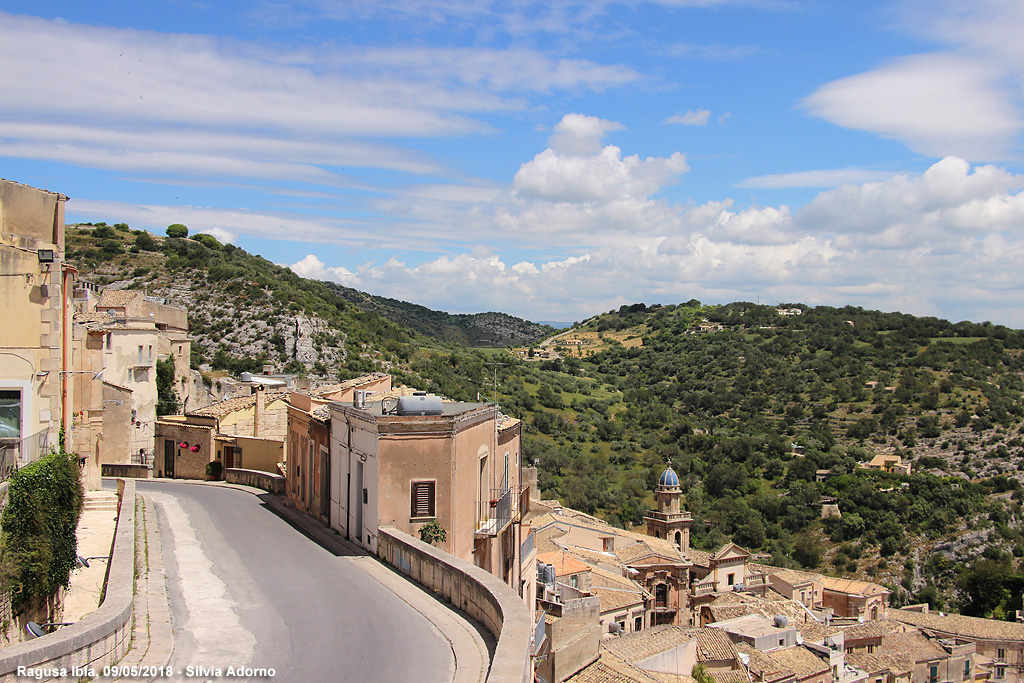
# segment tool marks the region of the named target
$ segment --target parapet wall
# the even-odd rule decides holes
[[[227,482],[255,487],[277,495],[285,492],[285,477],[263,471],[237,468],[229,468],[224,470],[224,477]]]
[[[378,530],[377,554],[380,558],[405,575],[441,596],[479,622],[498,640],[487,678],[488,683],[520,683],[533,680],[530,652],[530,643],[533,630],[528,610],[520,597],[502,581],[484,570],[391,527],[383,527]]]
[[[152,474],[152,469],[149,465],[139,464],[129,464],[101,463],[101,469],[102,477],[123,478],[151,478]]]
[[[132,628],[134,589],[135,535],[135,480],[118,479],[119,506],[118,517],[111,557],[108,563],[105,599],[98,609],[72,625],[60,628],[56,632],[0,650],[0,683],[12,683],[26,678],[16,676],[19,665],[30,669],[67,670],[67,676],[53,675],[32,678],[35,680],[77,680],[71,678],[72,667],[92,667],[99,675],[103,667],[117,663],[129,648]]]

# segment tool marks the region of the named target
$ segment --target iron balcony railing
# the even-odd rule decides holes
[[[535,545],[535,535],[533,530],[531,530],[527,537],[521,544],[521,552],[520,556],[523,561],[530,556],[534,549]]]
[[[20,439],[5,439],[0,442],[0,481],[6,481],[16,470],[33,462],[43,456],[48,451],[48,430],[42,430],[36,434]]]
[[[494,536],[501,533],[511,521],[516,511],[517,493],[513,487],[504,489],[493,489],[489,501],[478,501],[478,525],[477,534]]]

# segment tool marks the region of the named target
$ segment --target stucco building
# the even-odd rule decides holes
[[[71,362],[71,294],[77,271],[64,262],[64,208],[67,196],[0,179],[0,306],[8,323],[0,327],[0,466],[6,469],[36,458],[50,446],[57,446],[60,423],[71,424],[72,402],[70,381],[76,371]]]
[[[437,543],[440,548],[497,576],[521,593],[535,585],[532,567],[524,574],[520,549],[528,533],[520,517],[529,498],[520,483],[521,458],[520,421],[500,414],[495,403],[442,402],[441,398],[420,392],[416,395],[373,400],[355,396],[352,403],[331,403],[330,502],[329,518],[333,528],[372,552],[376,550],[378,527],[391,526],[416,537],[425,523],[435,521],[446,531],[446,541]]]

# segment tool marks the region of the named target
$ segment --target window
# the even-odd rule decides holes
[[[733,586],[735,582],[735,574],[733,573],[729,573],[727,577],[727,582],[729,586]]]
[[[570,576],[570,586],[573,588],[578,588],[579,584],[578,575],[575,574]]]
[[[638,616],[634,618],[634,632],[642,630],[643,626],[643,616]]]
[[[411,516],[414,518],[435,517],[435,481],[413,481],[411,487]]]
[[[511,484],[510,477],[510,452],[506,451],[504,455],[504,472],[503,491],[509,488]]]
[[[997,651],[997,655],[996,659],[999,661],[1005,661],[1005,649],[1003,648],[998,648]]]
[[[0,390],[0,438],[7,439],[21,439],[21,390]]]
[[[105,336],[105,345],[107,350],[110,350],[112,347],[112,334],[108,332]]]
[[[1006,671],[1006,666],[1000,666],[996,666],[996,670],[995,677],[997,679],[1004,679]]]
[[[655,607],[668,607],[668,588],[666,584],[658,584],[655,588]]]
[[[938,679],[938,666],[934,664],[929,666],[929,679],[930,683],[937,683]]]
[[[971,659],[965,659],[964,664],[964,673],[963,677],[966,679],[970,677],[971,671]]]

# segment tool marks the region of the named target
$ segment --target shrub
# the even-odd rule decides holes
[[[0,524],[0,563],[3,567],[2,588],[12,593],[12,605],[16,613],[36,599],[44,599],[55,594],[59,586],[68,587],[71,570],[77,565],[77,540],[76,531],[83,504],[83,491],[76,456],[62,452],[54,452],[15,472],[9,481],[8,500]]]
[[[212,461],[207,464],[205,469],[206,475],[215,479],[219,479],[222,473],[223,467],[221,461]]]

